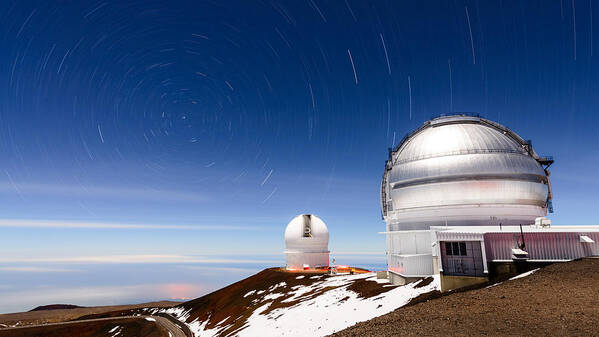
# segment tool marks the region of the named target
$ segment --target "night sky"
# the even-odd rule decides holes
[[[0,7],[0,312],[16,311],[51,302],[92,305],[167,298],[193,297],[271,265],[283,265],[283,232],[287,222],[300,213],[315,213],[326,222],[331,233],[330,247],[338,261],[366,265],[380,263],[385,249],[378,190],[389,148],[428,119],[453,112],[473,112],[505,125],[532,142],[539,155],[553,155],[556,163],[551,167],[555,213],[550,216],[554,224],[598,224],[592,211],[598,203],[596,174],[599,163],[599,58],[593,19],[599,5],[588,0],[492,1],[187,1],[3,1]]]

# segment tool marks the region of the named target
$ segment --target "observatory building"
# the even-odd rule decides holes
[[[440,117],[430,120],[404,138],[396,148],[390,149],[381,184],[381,200],[382,216],[386,223],[388,275],[392,283],[401,284],[426,276],[441,274],[442,289],[444,277],[448,286],[450,276],[471,277],[482,279],[488,276],[493,263],[520,261],[540,262],[561,261],[592,255],[599,255],[599,227],[550,227],[550,221],[544,218],[552,209],[552,194],[549,167],[553,162],[552,157],[540,157],[533,149],[530,141],[526,141],[503,125],[475,116],[456,115]]]
[[[325,268],[329,266],[329,252],[328,248],[329,238],[329,232],[324,222],[318,217],[312,214],[301,214],[292,219],[287,226],[284,234],[286,247],[285,253],[286,255],[286,268],[290,270],[299,269],[308,269]]]

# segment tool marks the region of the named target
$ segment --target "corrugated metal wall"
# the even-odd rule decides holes
[[[599,232],[538,232],[528,233],[524,232],[524,238],[525,246],[524,250],[528,253],[528,260],[535,260],[549,261],[558,260],[568,260],[580,258],[588,256],[595,256],[599,255]],[[521,238],[521,233],[485,233],[484,238],[487,257],[488,261],[512,260],[512,249],[518,247],[518,243]],[[595,243],[580,243],[580,235],[586,235],[595,241]]]

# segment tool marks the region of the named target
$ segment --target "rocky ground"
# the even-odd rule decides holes
[[[117,337],[134,337],[138,336],[151,337],[166,337],[170,336],[167,331],[153,321],[149,321],[139,317],[126,317],[122,318],[117,318],[93,321],[70,322],[65,324],[54,324],[39,326],[32,326],[8,329],[0,329],[0,337],[31,337],[35,336],[54,337]]]
[[[156,307],[168,308],[179,304],[182,302],[168,301],[162,301],[158,302],[151,302],[139,304],[110,306],[84,307],[79,307],[67,309],[63,308],[48,310],[34,310],[26,312],[4,314],[0,314],[0,329],[7,326],[19,326],[61,322],[73,320],[88,315],[99,314],[121,310],[121,311],[139,308]]]
[[[599,336],[599,259],[595,258],[565,263],[554,264],[541,269],[529,276],[507,281],[495,286],[447,295],[421,303],[400,308],[390,313],[356,325],[334,334],[334,336],[358,336],[362,337],[375,336],[477,336],[481,335],[532,336]]]

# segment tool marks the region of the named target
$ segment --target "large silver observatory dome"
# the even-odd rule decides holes
[[[431,226],[448,224],[452,225],[531,224],[536,217],[545,216],[551,204],[551,191],[548,167],[553,161],[549,158],[541,158],[533,150],[531,144],[504,126],[483,118],[461,115],[438,117],[428,121],[418,129],[405,137],[399,145],[391,151],[384,172],[381,189],[381,203],[383,216],[387,223],[387,231],[418,229],[427,229]]]

